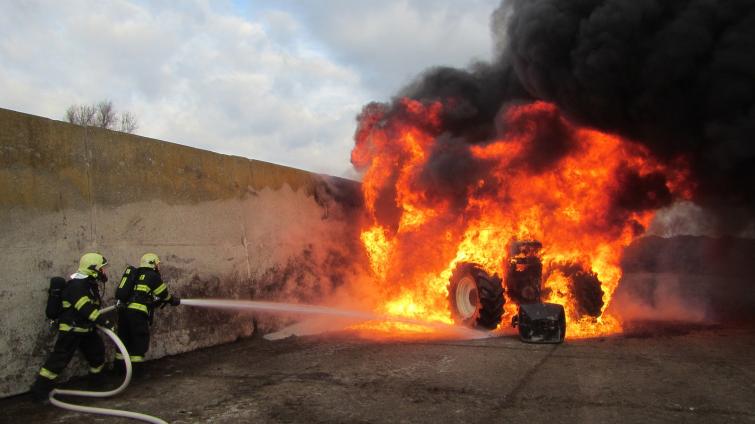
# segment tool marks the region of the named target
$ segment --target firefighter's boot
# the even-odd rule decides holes
[[[49,397],[49,393],[54,389],[55,385],[54,381],[48,378],[40,376],[38,376],[30,389],[31,396],[33,401],[42,403],[47,401]]]

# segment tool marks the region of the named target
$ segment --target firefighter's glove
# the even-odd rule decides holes
[[[179,297],[175,296],[172,296],[172,297],[169,302],[170,302],[171,306],[176,306],[180,305],[181,301]]]
[[[112,331],[116,330],[115,324],[113,322],[106,318],[101,315],[96,319],[95,323],[99,326],[106,328]]]

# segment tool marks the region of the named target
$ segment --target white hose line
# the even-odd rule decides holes
[[[122,384],[115,389],[108,391],[101,392],[77,390],[54,389],[50,392],[49,397],[51,404],[61,408],[78,412],[106,415],[134,419],[151,423],[160,424],[167,424],[167,422],[159,418],[148,415],[135,412],[85,406],[67,403],[54,398],[55,395],[61,395],[91,397],[95,397],[100,398],[114,396],[124,391],[130,382],[132,374],[132,365],[129,357],[128,352],[122,342],[115,333],[108,329],[100,326],[96,326],[103,332],[112,339],[123,356],[126,368],[126,375]],[[100,310],[101,313],[107,312],[115,308],[111,306]]]

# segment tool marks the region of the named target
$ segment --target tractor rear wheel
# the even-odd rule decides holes
[[[503,312],[504,299],[503,288],[500,277],[496,275],[491,276],[478,265],[471,263],[462,263],[457,266],[449,281],[448,297],[452,318],[458,324],[474,328],[495,329],[501,321]]]

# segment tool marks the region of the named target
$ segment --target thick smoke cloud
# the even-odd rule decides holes
[[[755,96],[755,2],[748,0],[505,0],[490,21],[498,50],[492,63],[476,63],[467,69],[431,68],[398,94],[393,103],[380,105],[382,119],[404,113],[403,96],[424,102],[443,100],[442,128],[433,128],[442,141],[422,177],[430,187],[462,204],[465,190],[457,186],[465,181],[463,168],[476,174],[487,166],[462,153],[471,144],[483,143],[517,128],[502,128],[499,114],[507,105],[535,100],[553,101],[562,113],[579,124],[623,136],[647,147],[654,156],[669,163],[682,159],[689,164],[695,186],[693,201],[716,213],[726,232],[738,232],[755,214]],[[617,214],[664,207],[673,202],[662,174],[641,177],[629,168],[616,179],[624,184],[615,193]],[[545,119],[546,127],[536,146],[522,158],[532,172],[543,172],[570,149],[568,135]],[[360,118],[361,126],[377,105],[368,105]],[[453,179],[442,173],[454,168]],[[549,121],[558,124],[559,116]],[[449,161],[451,154],[460,159]]]
[[[445,67],[433,68],[424,72],[422,76],[399,93],[399,97],[407,97],[425,102],[441,100],[447,103],[441,117],[444,123],[443,129],[453,135],[461,137],[465,142],[474,143],[490,139],[496,135],[495,118],[501,108],[503,102],[531,98],[524,90],[508,60],[504,59],[492,64],[478,63],[471,66],[469,70],[463,70]]]
[[[659,158],[670,160],[681,156],[689,160],[696,185],[695,202],[723,213],[734,231],[752,217],[755,205],[755,144],[752,140],[755,126],[755,1],[708,0],[690,1],[668,0],[517,0],[512,3],[504,40],[519,80],[533,97],[554,102],[570,117],[583,124],[628,137],[646,146]]]

